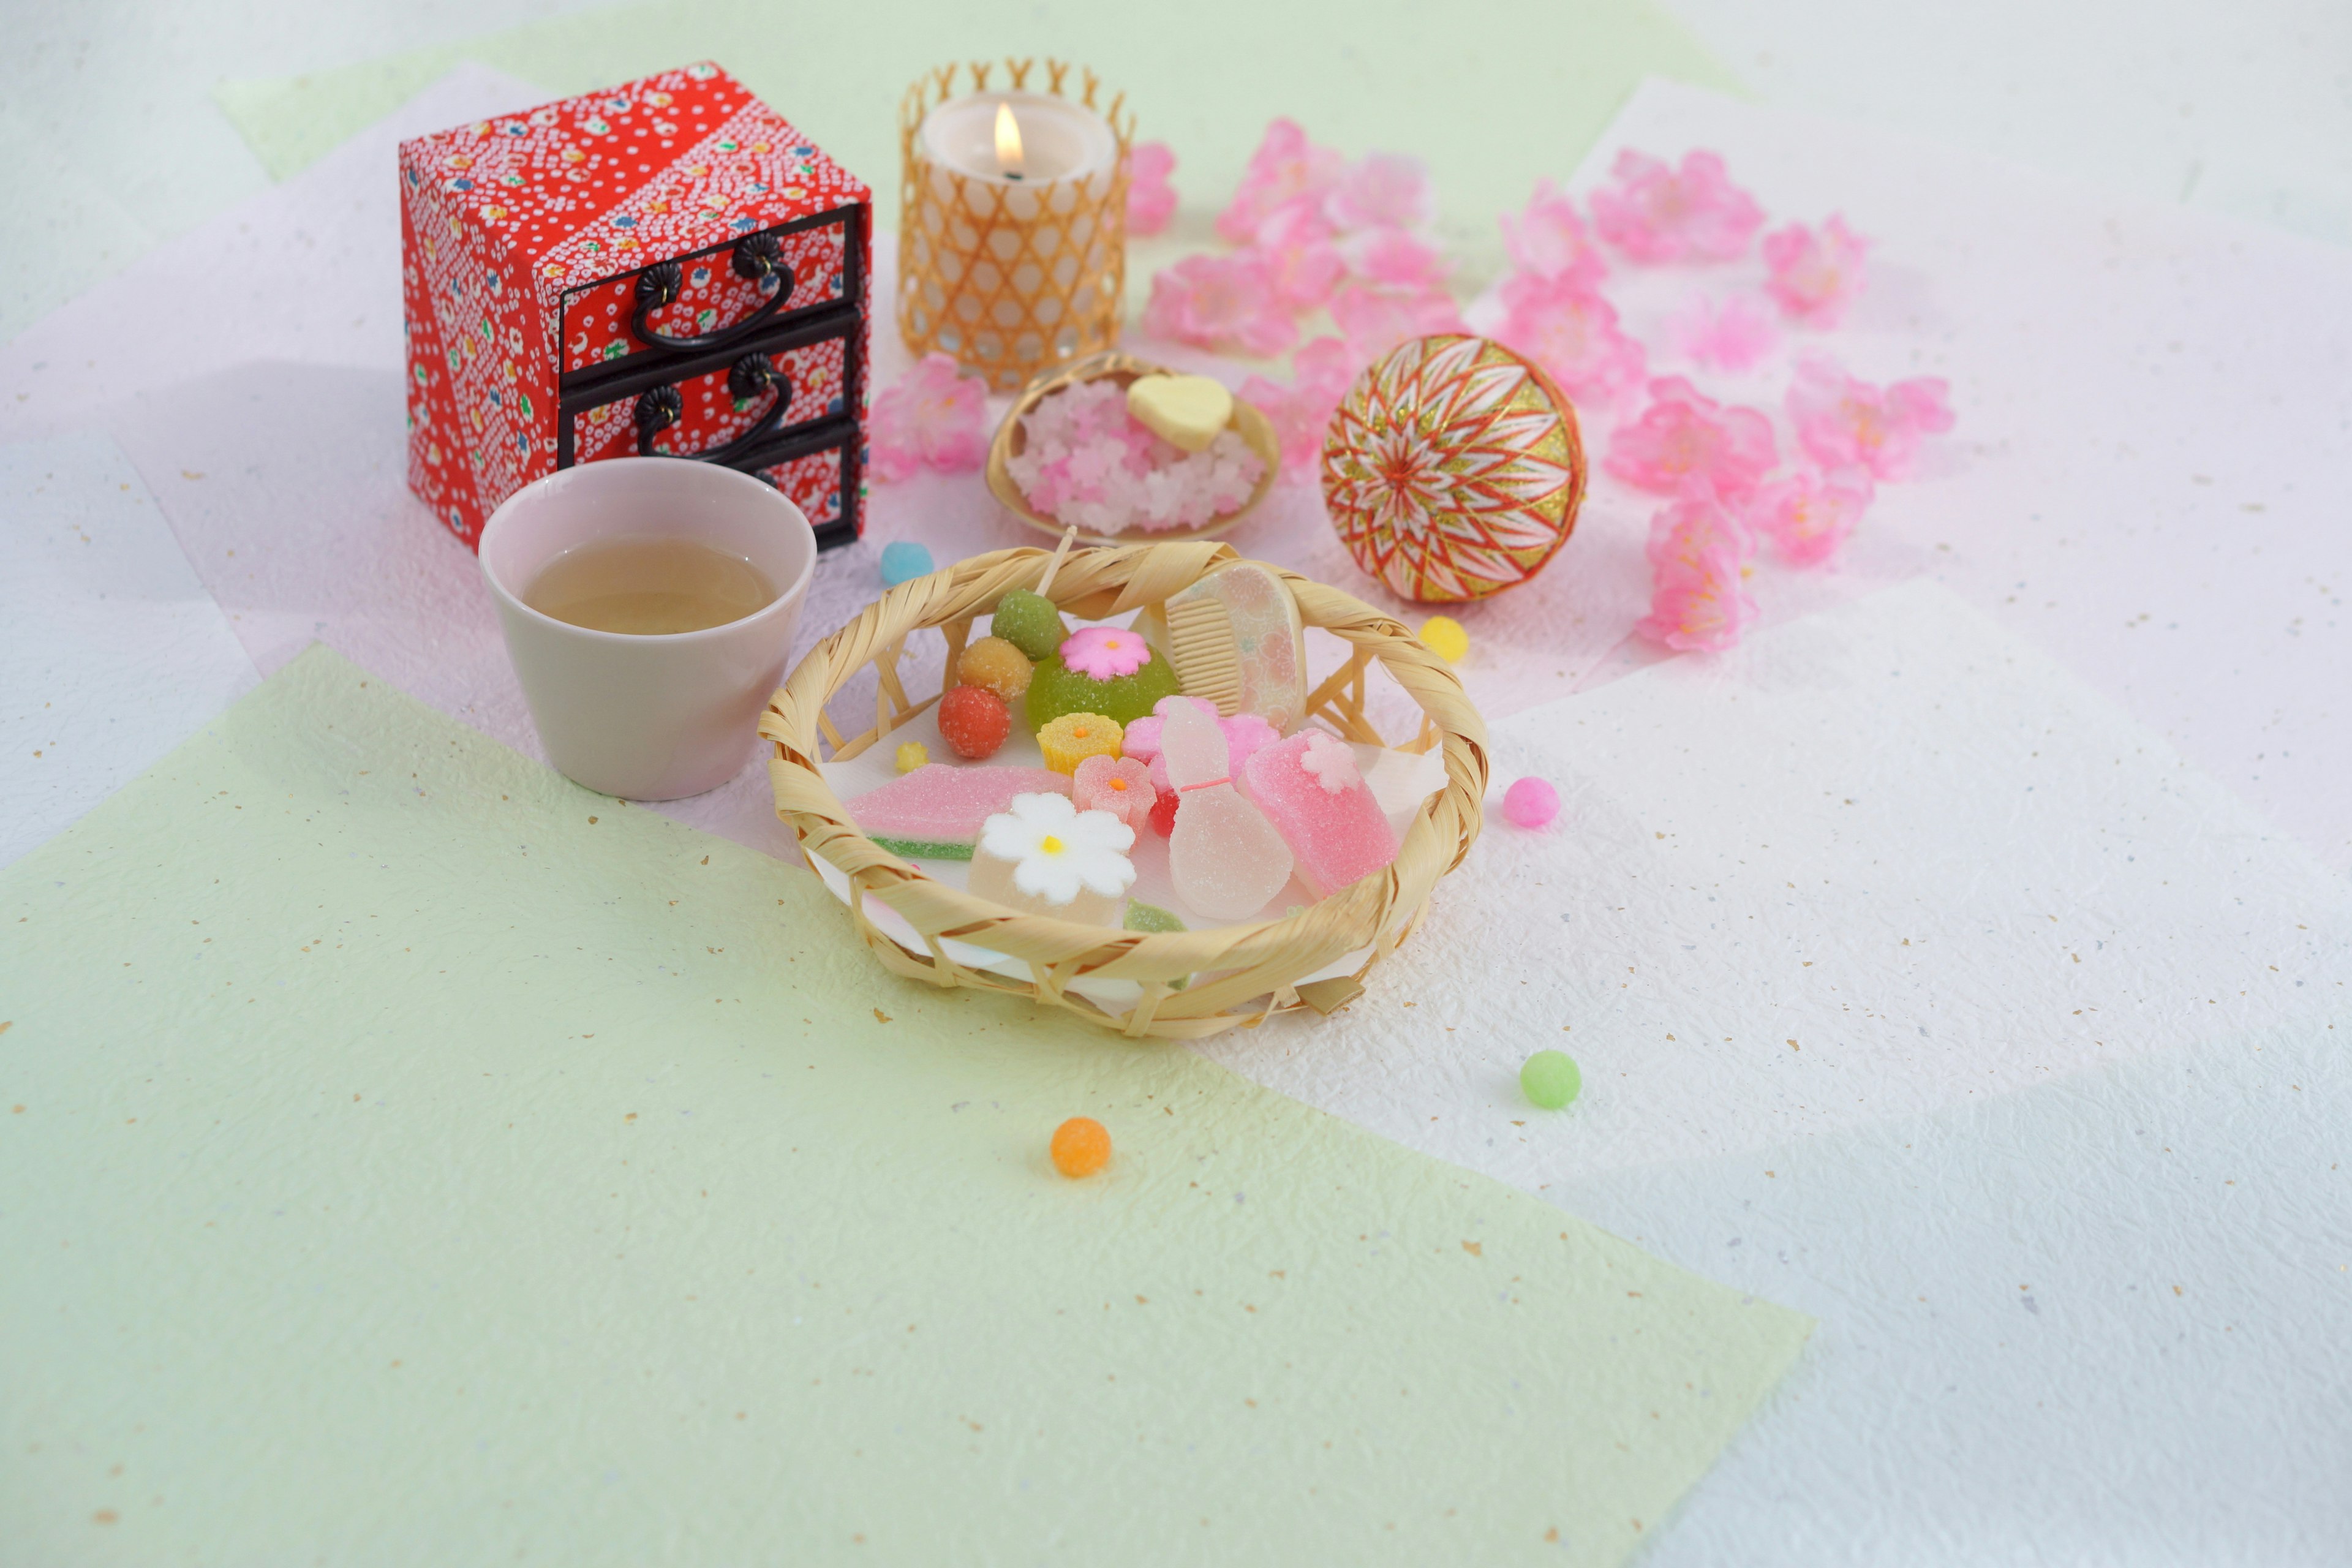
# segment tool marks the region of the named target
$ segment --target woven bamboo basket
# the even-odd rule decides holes
[[[1401,623],[1344,593],[1283,571],[1307,626],[1323,628],[1349,644],[1349,658],[1309,695],[1308,714],[1348,740],[1385,744],[1366,717],[1369,672],[1376,661],[1418,706],[1422,726],[1399,750],[1442,748],[1444,783],[1416,812],[1391,867],[1283,919],[1169,933],[1143,933],[1014,912],[931,878],[865,837],[822,776],[820,763],[852,758],[928,710],[940,695],[911,699],[898,671],[911,635],[936,628],[946,637],[948,681],[976,616],[989,613],[1007,590],[1037,587],[1051,557],[1039,548],[986,553],[893,588],[803,658],[764,711],[758,731],[775,749],[769,764],[779,814],[809,854],[835,867],[850,882],[849,912],[858,935],[890,970],[946,988],[967,986],[1056,1005],[1127,1037],[1202,1037],[1307,1005],[1327,1013],[1360,992],[1363,973],[1393,949],[1421,918],[1436,880],[1459,864],[1478,833],[1489,768],[1484,726],[1453,672]],[[1049,597],[1078,619],[1101,620],[1158,602],[1237,555],[1230,546],[1205,541],[1075,551],[1052,576]],[[878,674],[874,726],[845,739],[825,713],[825,703],[869,662]],[[957,940],[1003,954],[1027,967],[1025,981],[958,963],[942,945]],[[1131,1006],[1113,1012],[1069,988],[1082,977],[1136,982],[1140,994]],[[919,933],[926,952],[912,952],[875,925],[866,900],[886,903]],[[1350,954],[1369,952],[1350,974],[1308,979]]]

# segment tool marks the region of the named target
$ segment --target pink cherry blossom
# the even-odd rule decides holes
[[[1293,354],[1293,384],[1286,387],[1254,374],[1244,383],[1237,395],[1266,415],[1279,439],[1284,470],[1295,473],[1311,470],[1319,459],[1329,419],[1362,366],[1341,339],[1327,336],[1313,340]]]
[[[1150,650],[1141,635],[1123,628],[1097,626],[1083,627],[1066,637],[1056,649],[1066,668],[1097,680],[1109,680],[1135,674],[1150,661]]]
[[[1817,327],[1834,327],[1865,285],[1864,259],[1870,242],[1852,233],[1838,215],[1825,220],[1818,235],[1805,225],[1796,224],[1765,236],[1761,248],[1770,274],[1765,288],[1788,317]]]
[[[1737,374],[1749,369],[1761,361],[1777,343],[1778,336],[1768,315],[1749,296],[1735,294],[1717,301],[1697,294],[1668,324],[1669,336],[1680,353],[1703,366]]]
[[[1383,227],[1410,230],[1425,226],[1435,216],[1435,200],[1425,164],[1420,159],[1402,154],[1374,153],[1343,167],[1324,200],[1326,216],[1342,231]]]
[[[1150,237],[1164,231],[1178,204],[1178,195],[1168,179],[1177,163],[1171,149],[1160,142],[1138,142],[1129,150],[1127,229],[1129,237]]]
[[[1693,563],[1673,560],[1654,573],[1652,613],[1634,626],[1635,633],[1675,650],[1720,651],[1734,646],[1759,612],[1754,600],[1743,590],[1741,563],[1727,551],[1713,551]]]
[[[1650,405],[1637,420],[1616,428],[1610,440],[1605,467],[1610,473],[1638,489],[1664,495],[1685,496],[1695,483],[1706,483],[1727,502],[1737,504],[1772,469],[1778,454],[1770,420],[1754,409],[1717,405],[1679,376],[1654,380],[1649,385]]]
[[[1333,241],[1334,232],[1322,215],[1319,202],[1312,196],[1297,196],[1279,205],[1259,224],[1253,247],[1265,258],[1272,272],[1276,297],[1294,314],[1321,308],[1346,271],[1346,264]]]
[[[1525,212],[1516,218],[1507,214],[1499,218],[1507,254],[1517,271],[1549,279],[1560,279],[1588,288],[1597,285],[1608,271],[1605,262],[1570,199],[1549,179],[1539,180]]]
[[[1205,348],[1266,356],[1283,353],[1297,341],[1297,325],[1279,300],[1272,264],[1265,255],[1253,249],[1224,257],[1197,255],[1185,258],[1155,274],[1142,324],[1148,334]]]
[[[1645,372],[1644,349],[1620,329],[1615,310],[1600,294],[1578,283],[1570,274],[1542,275],[1520,271],[1505,279],[1498,293],[1506,313],[1492,335],[1540,366],[1573,401],[1610,405],[1641,385]]]
[[[1265,216],[1285,201],[1302,195],[1320,198],[1335,182],[1345,160],[1335,151],[1312,145],[1302,128],[1286,118],[1274,119],[1246,168],[1234,198],[1216,221],[1217,232],[1237,244],[1250,243]]]
[[[1390,227],[1360,229],[1339,241],[1338,248],[1350,274],[1387,288],[1420,290],[1439,288],[1452,270],[1452,264],[1438,247],[1405,230]]]
[[[1706,487],[1699,486],[1690,494],[1659,510],[1653,517],[1646,552],[1654,570],[1662,571],[1675,564],[1696,568],[1710,557],[1721,556],[1743,566],[1753,557],[1756,538],[1748,524],[1724,506]]]
[[[1874,489],[1869,471],[1857,466],[1821,474],[1808,468],[1762,486],[1755,494],[1748,514],[1751,523],[1773,541],[1783,559],[1799,567],[1821,563],[1833,556],[1854,528],[1874,499]]]
[[[1937,377],[1914,378],[1881,388],[1852,377],[1833,361],[1817,354],[1801,362],[1785,403],[1802,448],[1826,469],[1858,465],[1880,481],[1904,478],[1923,437],[1952,428],[1947,382]]]
[[[1616,185],[1593,192],[1588,204],[1600,236],[1637,263],[1732,260],[1743,253],[1765,217],[1754,198],[1729,183],[1720,156],[1708,151],[1686,153],[1678,169],[1649,155],[1627,149],[1620,153],[1612,170]]]
[[[887,482],[908,479],[926,468],[944,472],[971,471],[982,466],[989,440],[984,427],[986,384],[980,376],[964,376],[953,357],[934,352],[919,360],[898,382],[873,399],[868,418],[868,460],[874,476]]]
[[[1408,339],[1435,333],[1466,333],[1456,301],[1442,289],[1391,289],[1357,279],[1337,291],[1328,309],[1344,336],[1349,351],[1364,363],[1370,363]]]

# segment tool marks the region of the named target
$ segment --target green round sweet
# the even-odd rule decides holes
[[[1580,1089],[1580,1073],[1574,1060],[1556,1048],[1538,1051],[1527,1058],[1520,1070],[1520,1085],[1528,1100],[1539,1108],[1549,1110],[1562,1109],[1576,1098]]]
[[[1013,589],[1003,595],[992,616],[992,633],[1011,642],[1034,661],[1052,658],[1069,634],[1062,616],[1051,600],[1030,590]]]
[[[1151,713],[1159,700],[1180,692],[1180,683],[1169,662],[1155,649],[1147,663],[1133,674],[1102,681],[1069,668],[1057,654],[1038,662],[1025,697],[1027,723],[1033,733],[1055,719],[1068,713],[1095,713],[1124,725]]]

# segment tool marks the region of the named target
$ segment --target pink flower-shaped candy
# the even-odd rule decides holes
[[[986,383],[979,377],[963,375],[955,359],[942,353],[932,353],[919,360],[897,383],[874,398],[868,417],[869,463],[877,477],[885,480],[904,479],[928,468],[947,473],[977,469],[984,460],[988,439],[984,431]]]
[[[1855,527],[1874,499],[1874,488],[1868,470],[1855,466],[1819,475],[1809,468],[1763,486],[1755,494],[1748,515],[1757,529],[1771,539],[1781,555],[1793,565],[1805,566],[1822,563],[1832,557]]]
[[[1655,571],[1652,611],[1634,628],[1639,635],[1676,650],[1719,651],[1734,646],[1759,611],[1741,585],[1741,563],[1725,550],[1707,552],[1697,563],[1672,562]]]
[[[1724,506],[1706,487],[1697,487],[1693,494],[1672,502],[1654,515],[1646,552],[1654,571],[1679,565],[1695,568],[1707,559],[1720,557],[1743,566],[1754,554],[1755,537],[1748,524]]]
[[[1268,356],[1285,352],[1297,341],[1297,325],[1278,297],[1273,265],[1264,254],[1250,249],[1229,257],[1191,256],[1155,274],[1143,323],[1148,334],[1201,347]]]
[[[1285,470],[1311,470],[1318,461],[1328,421],[1361,367],[1341,339],[1326,336],[1309,342],[1293,355],[1294,384],[1286,387],[1255,374],[1245,380],[1237,395],[1265,413],[1276,432]]]
[[[1549,178],[1538,181],[1528,207],[1517,218],[1507,214],[1499,218],[1507,254],[1518,272],[1590,288],[1598,284],[1607,271],[1606,264],[1570,201]]]
[[[1359,279],[1340,289],[1330,302],[1330,313],[1345,337],[1347,348],[1360,363],[1370,363],[1410,338],[1436,333],[1466,332],[1457,304],[1449,293],[1436,288],[1391,289]]]
[[[1548,276],[1521,272],[1506,279],[1498,294],[1506,314],[1494,333],[1497,340],[1540,365],[1572,400],[1589,404],[1612,404],[1641,384],[1645,367],[1643,346],[1620,330],[1616,312],[1607,300],[1567,274]]]
[[[1300,768],[1313,777],[1325,793],[1338,795],[1345,792],[1361,779],[1352,749],[1344,742],[1321,731],[1310,731],[1307,746],[1299,756]]]
[[[1733,295],[1717,302],[1701,295],[1693,297],[1685,310],[1669,323],[1668,331],[1677,349],[1698,364],[1735,374],[1750,369],[1773,349],[1778,337],[1766,312],[1747,295]]]
[[[1072,800],[1078,811],[1108,810],[1140,835],[1146,825],[1157,796],[1147,765],[1130,757],[1114,757],[1106,753],[1087,757],[1079,763],[1072,778]]]
[[[1133,675],[1149,662],[1151,651],[1142,637],[1131,630],[1104,626],[1086,626],[1070,635],[1059,647],[1057,651],[1067,668],[1097,680],[1109,680]]]
[[[1940,377],[1916,378],[1879,387],[1852,377],[1832,360],[1813,355],[1800,363],[1785,403],[1803,449],[1825,468],[1861,467],[1881,481],[1903,479],[1924,437],[1950,430],[1955,421],[1948,403],[1948,385]]]
[[[1330,221],[1344,232],[1378,227],[1413,229],[1428,224],[1435,216],[1435,201],[1424,163],[1420,159],[1402,154],[1373,153],[1344,167],[1324,199],[1324,210]]]
[[[1819,327],[1835,326],[1865,283],[1864,260],[1870,242],[1850,232],[1841,216],[1832,215],[1817,234],[1805,225],[1796,224],[1765,236],[1761,247],[1769,272],[1766,289],[1786,316]]]
[[[1628,150],[1621,152],[1612,170],[1615,185],[1594,192],[1588,204],[1600,236],[1633,260],[1647,263],[1730,260],[1741,256],[1765,218],[1754,198],[1729,183],[1720,156],[1708,151],[1688,152],[1677,168],[1650,155]]]
[[[1149,763],[1160,755],[1164,721],[1173,704],[1190,702],[1213,720],[1217,716],[1216,705],[1203,699],[1180,695],[1173,695],[1159,699],[1151,714],[1138,719],[1123,727],[1121,742],[1121,754]]]
[[[1336,151],[1313,145],[1300,126],[1286,118],[1273,120],[1246,168],[1234,197],[1215,223],[1220,235],[1240,245],[1253,241],[1260,224],[1276,207],[1295,196],[1310,195],[1318,199],[1331,187],[1344,162]]]
[[[1254,247],[1269,267],[1276,296],[1285,308],[1296,313],[1321,308],[1346,270],[1346,264],[1333,239],[1333,230],[1322,216],[1319,203],[1312,196],[1299,196],[1277,205],[1258,227]]]
[[[1741,500],[1772,469],[1778,454],[1770,420],[1755,409],[1721,405],[1699,393],[1683,377],[1666,377],[1650,383],[1651,403],[1637,421],[1620,426],[1611,437],[1605,466],[1610,473],[1640,489],[1674,496],[1685,495],[1695,483],[1707,483],[1727,503]]]
[[[1130,237],[1149,237],[1164,231],[1178,204],[1177,195],[1169,180],[1176,163],[1172,151],[1164,142],[1150,142],[1137,143],[1130,149],[1127,226]]]

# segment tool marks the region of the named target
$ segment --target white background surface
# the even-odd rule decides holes
[[[1677,660],[1503,727],[1506,762],[1545,752],[1604,852],[1489,837],[1478,866],[1650,887],[1592,946],[1528,957],[1549,1007],[1448,990],[1444,942],[1413,949],[1358,1010],[1386,1022],[1306,1061],[1297,1035],[1233,1044],[1235,1066],[1422,1147],[1532,1186],[1673,1258],[1821,1316],[1815,1349],[1654,1548],[1658,1563],[2352,1562],[2351,1200],[2341,905],[2347,846],[2345,582],[2347,258],[2333,248],[2217,230],[1906,146],[1861,126],[1908,127],[2136,195],[2248,215],[2340,240],[2352,233],[2352,14],[2326,6],[2171,12],[2012,7],[1680,9],[1768,98],[1862,116],[1861,125],[1743,120],[1735,168],[1778,216],[1834,204],[1885,243],[1876,345],[1864,374],[1951,374],[1963,424],[1934,472],[1885,500],[1843,583],[1805,584],[1748,657],[1814,671],[1746,728],[1718,708],[1739,681]],[[123,439],[265,668],[319,634],[508,742],[533,749],[467,568],[398,497],[397,322],[331,311],[262,273],[262,338],[18,403],[38,334],[0,353],[0,436],[105,424]],[[509,17],[475,5],[396,27],[362,11],[300,20],[257,46],[228,28],[110,26],[103,11],[38,22],[8,71],[61,63],[118,112],[74,156],[141,172],[110,244],[123,256],[261,185],[224,126],[142,141],[133,131],[218,73],[258,74],[478,29]],[[1801,910],[1764,964],[1693,957],[1709,894],[1766,919],[1762,860],[1703,890],[1686,858],[1731,856],[1742,826],[1791,860],[1831,861],[1873,898]],[[1587,1102],[1524,1145],[1508,1068],[1562,1025],[1587,1068]],[[1620,133],[1645,147],[1719,139],[1734,110],[1670,91],[1647,95]],[[301,460],[262,462],[252,410],[305,409],[341,444]],[[331,204],[300,210],[301,248],[253,242],[295,284],[341,255]],[[25,191],[77,241],[104,234],[110,182],[65,172],[72,201]],[[1600,591],[1642,520],[1597,492],[1584,546]],[[1959,766],[1872,758],[1852,726],[1865,703],[1886,731],[1948,743]],[[95,111],[47,86],[0,95],[48,144]],[[877,494],[876,540],[940,522],[940,484]],[[1816,948],[1858,981],[1866,1027],[1802,977]],[[750,837],[766,830],[758,788],[711,804],[704,824]],[[2107,872],[2102,839],[2136,838],[2174,878]],[[1699,1015],[1735,1051],[1719,1061],[1668,1055]],[[331,602],[300,557],[326,545],[355,552]],[[1840,1049],[1871,1087],[1853,1107],[1821,1104]],[[1597,952],[1623,943],[1646,978],[1609,998]],[[1738,1048],[1793,1036],[1820,1055],[1800,1069]],[[2059,800],[2006,818],[1973,781]],[[1837,602],[1920,573],[1943,580],[1898,598]],[[1612,637],[1557,681],[1612,676]],[[1620,743],[1580,752],[1572,723],[1617,725]],[[327,508],[352,470],[370,475],[367,506]],[[971,518],[963,549],[1017,542]],[[1687,721],[1639,735],[1646,701]],[[840,569],[844,608],[871,591]],[[238,588],[228,549],[257,552]],[[125,107],[134,79],[163,107]]]

